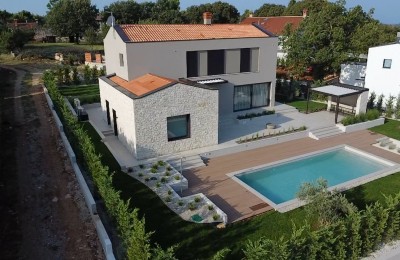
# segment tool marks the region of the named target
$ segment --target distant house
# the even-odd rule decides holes
[[[284,16],[262,17],[255,17],[251,16],[244,19],[240,24],[256,24],[260,26],[266,30],[266,31],[270,32],[279,37],[279,44],[278,48],[277,57],[281,59],[286,57],[287,53],[283,50],[282,46],[282,42],[285,40],[283,35],[285,31],[286,25],[290,25],[292,30],[297,30],[301,23],[307,16],[307,9],[303,9],[303,16]]]
[[[26,30],[30,30],[35,31],[38,27],[38,21],[32,22],[24,21],[26,22],[18,22],[17,18],[16,20],[15,18],[12,23],[7,23],[7,28],[12,29]]]
[[[365,87],[374,92],[378,95],[383,94],[386,98],[391,95],[396,97],[400,92],[400,33],[397,34],[397,39],[395,43],[369,48],[368,57],[365,80]]]
[[[231,118],[236,112],[256,108],[273,109],[275,101],[275,82],[276,54],[278,39],[258,25],[246,24],[211,24],[212,13],[204,13],[204,24],[183,24],[179,25],[149,24],[116,25],[110,29],[104,41],[107,75],[99,79],[101,102],[104,119],[111,127],[118,138],[137,159],[144,159],[218,144],[219,122],[225,118]]]

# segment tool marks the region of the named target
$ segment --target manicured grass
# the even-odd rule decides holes
[[[178,259],[209,259],[217,251],[226,247],[232,250],[229,259],[243,259],[242,249],[247,240],[255,240],[262,237],[276,239],[282,236],[289,237],[292,231],[293,223],[298,227],[304,224],[307,218],[305,211],[301,208],[282,214],[274,211],[266,213],[248,220],[228,225],[226,229],[216,229],[213,225],[203,224],[196,224],[184,221],[167,207],[149,188],[121,171],[119,166],[92,126],[88,123],[83,123],[83,127],[91,137],[98,153],[102,155],[102,162],[110,167],[110,172],[114,172],[114,184],[124,199],[130,199],[132,206],[140,209],[139,213],[146,218],[146,225],[147,231],[155,231],[152,237],[152,241],[158,243],[164,248],[176,244],[180,244],[176,252]],[[346,196],[360,208],[364,208],[366,203],[383,200],[383,195],[397,194],[400,189],[400,174],[398,173],[361,186],[346,192]]]
[[[387,118],[385,124],[368,129],[374,132],[376,132],[395,139],[400,140],[400,121],[394,120],[389,120]]]
[[[59,88],[60,92],[63,96],[74,96],[93,95],[99,95],[99,85],[97,84],[93,84],[89,85],[83,85],[73,86],[63,87]]]
[[[73,102],[73,99],[77,97],[80,100],[81,104],[88,104],[93,103],[100,102],[99,84],[92,84],[90,85],[83,85],[73,86],[63,87],[59,88],[60,92],[63,96],[67,97],[70,102]]]
[[[298,101],[293,101],[285,104],[295,107],[299,110],[299,112],[305,113],[306,111],[307,105],[307,101],[305,100],[296,100]],[[327,108],[327,105],[322,103],[311,101],[309,101],[309,112],[314,112],[323,110]]]

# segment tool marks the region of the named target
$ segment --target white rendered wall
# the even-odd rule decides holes
[[[400,92],[400,43],[388,45],[375,47],[369,49],[365,83],[365,87],[368,88],[370,93],[375,92],[378,97],[381,93],[385,96],[385,100],[390,94],[396,97]],[[390,69],[383,68],[383,59],[392,59],[392,63]]]
[[[360,114],[361,113],[365,113],[367,109],[367,105],[369,93],[370,92],[366,91],[358,95],[357,102],[356,111],[356,115]]]
[[[255,38],[212,40],[185,41],[165,42],[141,43],[131,43],[127,44],[127,49],[129,73],[127,78],[117,73],[117,75],[130,80],[148,73],[153,73],[162,76],[174,79],[187,78],[186,51],[214,50],[223,49],[259,48],[259,72],[235,73],[198,77],[190,79],[196,80],[219,77],[226,80],[234,85],[241,85],[271,82],[271,101],[270,106],[274,106],[275,100],[276,67],[277,61],[278,37],[272,37],[270,38]],[[108,64],[109,56],[106,52],[107,60],[107,72],[109,72]]]
[[[107,74],[116,73],[120,77],[126,79],[128,78],[128,66],[126,48],[126,43],[122,41],[118,34],[114,28],[110,28],[104,40],[104,50],[106,58],[106,70]],[[124,65],[122,68],[120,65],[119,53],[123,54],[124,60]]]
[[[194,87],[181,84],[177,84],[139,99],[134,100],[136,135],[136,155],[137,159],[142,159],[165,155],[207,146],[218,144],[218,91]],[[173,141],[168,141],[167,130],[167,117],[176,116],[190,114],[190,130],[191,134],[190,138]]]
[[[364,80],[366,72],[366,64],[341,64],[341,71],[339,81],[340,83],[360,87],[364,87]]]
[[[100,79],[99,78],[100,100],[101,98],[102,115],[104,122],[107,123],[106,100],[109,102],[111,128],[114,129],[113,120],[112,110],[114,109],[116,112],[117,118],[118,138],[129,151],[135,156],[136,150],[135,152],[136,146],[135,122],[134,107],[133,100],[129,97]]]

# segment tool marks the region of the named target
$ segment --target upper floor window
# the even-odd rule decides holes
[[[119,56],[119,60],[121,68],[122,67],[124,66],[124,58],[123,54],[120,53]]]
[[[224,74],[246,72],[258,72],[259,68],[259,48],[243,48],[241,49],[213,50],[199,51],[188,51],[186,55],[187,73],[187,77],[193,77]]]
[[[390,69],[391,68],[392,60],[393,59],[384,59],[383,64],[383,68],[385,68]]]

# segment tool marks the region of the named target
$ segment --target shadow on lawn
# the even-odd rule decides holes
[[[366,199],[366,194],[365,189],[363,186],[359,186],[344,192],[345,195],[348,201],[352,203],[360,210],[365,209],[366,205],[371,203],[372,201]]]

